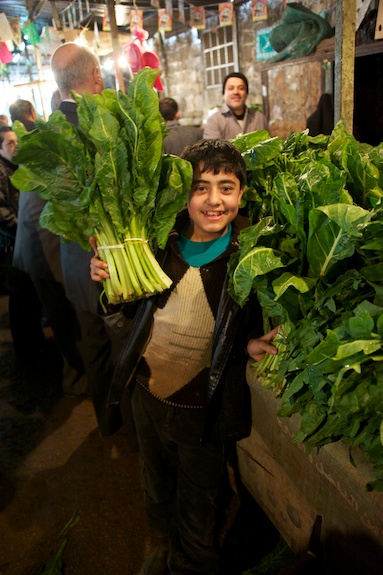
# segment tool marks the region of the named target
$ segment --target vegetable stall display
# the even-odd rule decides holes
[[[78,105],[79,127],[74,127],[59,110],[54,112],[47,121],[37,120],[37,129],[28,134],[20,122],[15,127],[20,143],[15,163],[22,164],[13,176],[13,184],[24,192],[37,191],[47,202],[40,218],[41,226],[62,237],[64,241],[73,241],[90,251],[89,236],[95,236],[101,258],[107,261],[110,279],[104,281],[104,289],[108,302],[114,304],[146,297],[169,287],[171,282],[154,257],[154,246],[163,247],[172,228],[177,214],[185,204],[191,185],[192,171],[190,163],[177,157],[163,154],[163,139],[166,132],[165,124],[159,111],[158,97],[152,86],[159,71],[145,68],[134,76],[127,93],[104,90],[101,95],[74,96]]]
[[[358,142],[347,131],[341,120],[330,136],[309,137],[305,132],[292,134],[284,141],[278,137],[271,138],[266,131],[236,137],[234,142],[244,155],[248,171],[247,209],[254,225],[240,233],[240,251],[232,255],[229,265],[230,294],[242,306],[252,291],[256,292],[264,313],[265,332],[275,325],[280,325],[280,331],[274,343],[280,352],[254,365],[255,376],[261,384],[272,388],[281,401],[280,417],[300,413],[300,427],[293,441],[304,443],[309,449],[336,441],[346,441],[351,447],[357,444],[376,468],[376,479],[368,485],[368,489],[383,490],[383,144],[375,148]]]

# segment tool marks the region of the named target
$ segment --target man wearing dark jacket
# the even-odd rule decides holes
[[[19,191],[12,185],[11,178],[17,168],[13,161],[17,144],[17,136],[10,126],[1,126],[0,131],[0,266],[2,290],[9,294],[9,323],[15,351],[20,358],[28,360],[39,354],[44,344],[44,335],[41,326],[41,305],[33,284],[29,275],[17,269],[12,265],[13,253],[18,222]]]
[[[169,132],[164,139],[164,153],[173,154],[179,156],[187,145],[194,143],[202,139],[203,132],[202,128],[195,126],[191,126],[181,125],[179,121],[178,103],[173,98],[164,98],[159,101],[159,110],[165,121]]]
[[[33,282],[46,314],[62,359],[62,390],[67,395],[82,395],[87,389],[87,384],[79,342],[81,338],[79,323],[72,304],[65,295],[62,276],[60,249],[60,238],[46,229],[42,228],[39,223],[40,215],[47,202],[36,192],[21,192],[19,198],[18,220],[13,257],[13,267],[28,273]],[[29,132],[36,128],[37,114],[31,102],[19,98],[10,107],[11,122],[20,121]]]
[[[101,409],[106,400],[105,391],[112,376],[114,361],[119,353],[119,332],[124,330],[124,318],[119,319],[118,324],[109,329],[108,325],[99,315],[99,301],[101,291],[89,276],[91,252],[83,250],[79,245],[73,242],[67,243],[61,242],[61,258],[64,284],[66,295],[75,307],[81,328],[82,346],[89,390],[92,397],[100,430],[105,435],[113,432],[120,425],[119,416],[109,418],[108,410]],[[62,100],[58,109],[65,114],[68,121],[78,126],[77,105],[72,96],[72,92],[80,96],[84,93],[99,94],[105,87],[97,57],[89,48],[69,42],[59,46],[52,55],[51,66]]]

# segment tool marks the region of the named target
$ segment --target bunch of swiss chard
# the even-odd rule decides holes
[[[22,165],[13,175],[13,183],[19,190],[38,192],[47,202],[40,218],[41,226],[62,237],[64,241],[74,241],[89,251],[89,236],[95,236],[100,255],[108,264],[110,279],[104,281],[104,289],[108,302],[114,304],[146,297],[170,287],[171,281],[158,264],[153,253],[154,246],[163,247],[172,228],[177,214],[185,204],[191,183],[192,171],[190,163],[177,157],[163,154],[163,140],[166,128],[158,107],[158,97],[152,87],[158,71],[146,67],[136,74],[126,94],[105,89],[101,95],[84,94],[81,98],[76,96],[79,124],[78,128],[69,123],[60,111],[54,112],[46,122],[38,120],[36,130],[28,134],[20,123],[16,129],[21,143],[15,161]]]
[[[247,209],[253,225],[240,234],[240,251],[232,256],[229,266],[231,295],[242,306],[252,292],[256,293],[263,309],[265,334],[275,325],[281,325],[274,343],[280,352],[275,356],[269,356],[254,366],[256,376],[264,385],[272,388],[281,401],[280,416],[301,413],[300,427],[293,440],[305,443],[308,449],[336,441],[346,441],[350,446],[358,445],[375,467],[377,477],[367,488],[383,491],[383,149],[383,144],[375,147],[360,143],[348,133],[341,120],[330,136],[309,137],[306,132],[292,134],[285,140],[260,132],[237,137],[234,142],[244,155],[248,171]]]

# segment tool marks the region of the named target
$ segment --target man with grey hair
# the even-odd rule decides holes
[[[105,87],[101,72],[100,65],[96,55],[87,47],[73,42],[69,42],[59,46],[52,55],[51,62],[51,69],[60,92],[62,101],[58,109],[62,111],[70,122],[76,125],[78,124],[77,111],[77,107],[72,97],[72,91],[81,96],[83,92],[93,94],[100,94]]]
[[[99,307],[100,291],[89,275],[91,252],[86,251],[74,242],[65,243],[61,241],[61,262],[66,296],[74,305],[80,324],[85,367],[88,383],[101,433],[107,435],[115,431],[121,424],[119,417],[103,408],[107,399],[106,394],[108,380],[113,376],[114,367],[113,360],[119,353],[119,331],[123,331],[123,316],[119,320],[118,325],[112,328],[101,316]],[[68,121],[78,126],[77,105],[73,98],[72,92],[80,96],[84,93],[100,94],[105,87],[97,57],[89,48],[72,42],[68,42],[59,46],[52,55],[51,68],[62,98],[58,109],[64,113]]]

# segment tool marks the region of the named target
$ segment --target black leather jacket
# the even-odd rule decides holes
[[[209,403],[206,409],[206,423],[203,441],[213,437],[224,439],[239,439],[248,435],[251,427],[251,402],[245,375],[247,359],[246,346],[248,339],[262,334],[261,309],[255,297],[241,309],[227,293],[228,275],[222,288],[215,326],[212,359],[207,383]],[[109,392],[107,409],[112,410],[116,409],[129,410],[129,401],[135,380],[134,374],[150,336],[153,316],[156,305],[156,297],[141,300],[134,317],[127,341],[117,364]],[[248,220],[239,215],[233,222],[232,250],[238,249],[237,236],[240,230],[248,224]],[[164,260],[158,257],[159,261],[164,265]],[[162,255],[166,258],[166,251]]]

